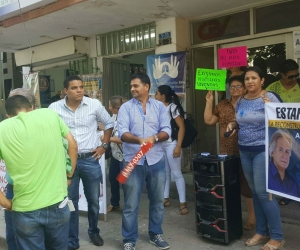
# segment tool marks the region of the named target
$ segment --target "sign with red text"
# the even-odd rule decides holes
[[[247,47],[245,46],[241,46],[239,47],[223,48],[218,50],[218,67],[221,68],[226,68],[237,67],[246,66],[248,65],[247,60]]]
[[[4,161],[5,160],[0,160],[0,187],[1,193],[2,191],[5,195],[6,193],[6,189],[7,181],[5,177],[6,175],[6,167]]]
[[[210,90],[225,91],[226,79],[226,70],[219,70],[209,69],[197,68],[196,72],[195,83],[195,89],[198,90]]]

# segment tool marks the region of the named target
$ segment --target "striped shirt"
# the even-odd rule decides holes
[[[122,105],[118,113],[117,122],[118,120],[118,135],[120,139],[124,133],[128,132],[138,137],[143,138],[147,138],[155,135],[162,131],[166,132],[169,136],[171,135],[170,118],[167,109],[163,103],[152,98],[149,98],[146,104],[146,115],[142,114],[142,106],[141,102],[133,98]],[[163,157],[164,153],[162,146],[162,142],[159,142],[154,144],[154,146],[150,150],[138,163],[138,165],[143,165],[146,158],[149,165],[152,165],[158,162]],[[140,149],[140,145],[126,142],[123,142],[123,152],[125,161],[130,161],[134,156]]]
[[[75,111],[69,108],[66,103],[66,98],[56,102],[52,103],[49,107],[58,113],[58,114],[68,126],[78,145],[78,153],[84,153],[89,152],[94,149],[98,147],[101,143],[97,134],[98,122],[101,122],[105,127],[104,129],[106,130],[114,127],[114,123],[111,117],[99,100],[89,98],[84,96],[80,104]]]

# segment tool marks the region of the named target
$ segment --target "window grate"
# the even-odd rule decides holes
[[[97,56],[104,56],[124,53],[129,52],[142,50],[144,49],[155,48],[156,44],[156,23],[149,23],[151,24],[146,24],[133,27],[125,29],[104,34],[98,35],[96,37]]]

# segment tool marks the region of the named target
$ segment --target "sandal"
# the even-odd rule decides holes
[[[255,228],[255,224],[248,221],[243,227],[244,230],[249,231],[253,230]]]
[[[292,201],[289,199],[285,198],[281,198],[278,203],[280,204],[278,205],[287,205]]]
[[[263,250],[278,250],[283,249],[284,243],[285,245],[285,240],[282,240],[278,246],[275,246],[269,243],[267,243],[260,249]]]
[[[112,211],[117,210],[121,207],[118,206],[114,207],[116,206],[109,205],[107,208],[107,213],[111,212]]]
[[[187,204],[185,201],[184,203],[180,203],[180,215],[184,215],[189,213],[188,212]]]
[[[167,207],[170,206],[169,198],[165,198],[164,201],[163,205],[165,206],[163,207]]]
[[[245,243],[246,246],[249,247],[254,246],[260,244],[264,244],[269,241],[270,237],[268,236],[263,236],[259,235],[260,237],[261,238],[257,239],[253,237],[248,239]]]

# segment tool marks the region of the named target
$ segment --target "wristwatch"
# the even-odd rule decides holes
[[[156,134],[155,136],[154,134],[155,142],[158,142],[158,138]]]
[[[102,143],[101,147],[102,146],[105,150],[106,149],[109,147],[109,144],[105,143]]]

